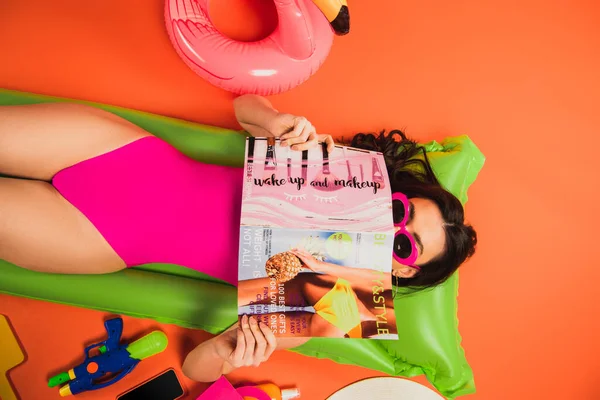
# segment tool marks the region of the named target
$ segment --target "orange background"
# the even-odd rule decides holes
[[[350,1],[351,34],[335,40],[330,56],[317,74],[299,88],[271,98],[277,108],[309,117],[319,130],[339,136],[362,130],[402,127],[417,140],[440,139],[448,135],[469,134],[489,159],[469,194],[467,215],[481,236],[477,255],[462,269],[459,303],[460,328],[467,357],[474,370],[478,391],[474,399],[591,399],[600,397],[597,381],[600,357],[597,289],[600,273],[599,247],[593,238],[598,228],[597,199],[600,166],[596,146],[600,120],[600,4],[594,0],[409,2],[396,0],[361,1]],[[206,83],[187,68],[170,46],[163,24],[163,0],[94,1],[3,0],[0,6],[0,87],[109,103],[215,125],[236,127],[231,105],[232,95]],[[29,354],[29,361],[11,374],[26,400],[41,392],[49,400],[54,392],[40,389],[46,375],[77,360],[84,344],[103,335],[102,313],[1,296],[0,311],[8,313]],[[234,379],[272,379],[283,385],[298,383],[308,399],[318,400],[359,377],[377,375],[369,371],[283,353],[257,370],[239,372]],[[212,9],[220,28],[238,38],[256,37],[274,25],[272,6],[259,0],[219,0]],[[171,346],[162,367],[142,363],[135,373],[140,378],[175,364],[202,334],[166,326],[177,346]],[[151,321],[125,319],[126,334],[131,335],[155,324]],[[293,361],[301,364],[289,372],[284,363]],[[318,386],[309,376],[321,377]],[[232,4],[236,12],[224,10]]]

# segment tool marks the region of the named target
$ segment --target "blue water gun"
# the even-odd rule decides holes
[[[48,386],[53,387],[68,382],[68,384],[61,387],[59,391],[61,396],[75,395],[85,391],[101,389],[115,383],[131,372],[141,360],[164,351],[168,344],[168,340],[165,334],[159,331],[154,331],[134,342],[128,345],[121,345],[120,343],[123,327],[123,321],[121,317],[106,320],[104,325],[108,335],[107,340],[92,345],[85,348],[85,359],[82,363],[66,372],[61,373],[49,379]],[[100,354],[90,357],[90,350],[97,348]],[[113,375],[109,380],[104,380],[107,376]]]

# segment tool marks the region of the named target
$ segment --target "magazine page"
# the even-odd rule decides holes
[[[238,314],[252,316],[262,321],[278,336],[398,339],[391,288],[391,272],[394,231],[391,210],[391,194],[383,157],[380,153],[338,147],[330,154],[321,146],[306,152],[292,151],[260,138],[247,141],[247,153],[240,236],[239,261]]]
[[[294,151],[287,147],[281,147],[278,140],[269,146],[267,138],[248,138],[246,147],[245,180],[243,191],[242,216],[241,224],[247,226],[293,227],[300,229],[325,229],[334,230],[342,228],[348,230],[368,232],[387,231],[391,230],[391,206],[389,181],[383,156],[379,153],[340,146],[336,146],[333,152],[328,153],[325,146],[320,146],[307,151]]]

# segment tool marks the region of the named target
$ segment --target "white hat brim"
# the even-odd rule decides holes
[[[418,383],[405,379],[393,377],[377,377],[375,378],[370,378],[353,383],[339,390],[326,399],[329,400],[359,400],[366,399],[373,400],[444,400],[443,397],[434,391]]]

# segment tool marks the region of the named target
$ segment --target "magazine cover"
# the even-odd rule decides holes
[[[382,153],[338,146],[330,154],[324,145],[302,152],[279,146],[279,141],[272,138],[247,138],[245,172],[242,206],[239,257],[238,314],[258,317],[278,336],[398,339],[391,287],[391,272],[394,231],[389,180]]]

